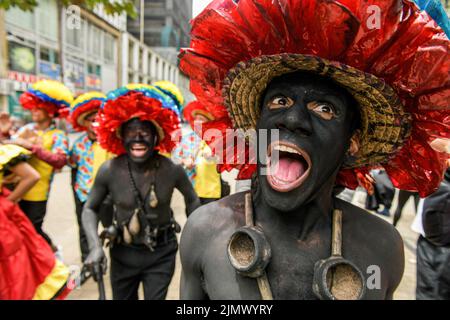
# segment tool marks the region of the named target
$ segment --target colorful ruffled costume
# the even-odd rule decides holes
[[[38,300],[63,299],[70,291],[66,286],[69,276],[69,271],[60,261],[56,259],[52,250],[45,240],[37,233],[29,220],[16,204],[6,198],[10,191],[1,186],[0,201],[0,300],[25,300],[34,299]],[[30,155],[29,151],[14,145],[0,145],[0,187],[3,175],[7,170]]]
[[[155,125],[159,138],[158,144],[156,148],[160,153],[170,153],[175,146],[175,142],[172,136],[179,127],[179,112],[174,100],[155,87],[150,85],[142,84],[130,84],[108,93],[106,100],[102,106],[97,117],[98,122],[97,135],[100,145],[105,149],[113,153],[118,155],[126,153],[121,137],[120,129],[123,124],[134,118],[138,118],[142,121],[150,121]]]
[[[95,141],[91,141],[85,132],[74,141],[69,158],[69,165],[73,168],[77,170],[73,187],[80,201],[84,203],[86,201],[98,170],[103,163],[115,156],[104,149]],[[105,95],[99,92],[89,92],[78,96],[71,105],[70,119],[73,126],[77,131],[87,131],[83,123],[86,116],[100,110],[101,106],[106,99]]]
[[[253,129],[259,117],[259,105],[265,89],[272,79],[283,74],[299,71],[308,71],[328,77],[349,91],[359,104],[361,116],[360,150],[352,163],[346,163],[338,175],[337,183],[350,188],[369,184],[366,176],[371,168],[384,167],[396,188],[419,192],[422,198],[436,190],[443,176],[448,155],[434,151],[428,143],[437,138],[450,138],[450,42],[444,32],[425,12],[421,12],[413,2],[397,0],[383,1],[342,0],[338,1],[314,0],[215,0],[192,21],[192,38],[190,48],[182,51],[180,67],[191,78],[191,90],[215,119],[203,125],[203,131],[213,128],[221,130],[226,138],[226,128]],[[247,179],[256,171],[256,164],[226,164],[219,166],[220,171],[236,168],[240,170],[238,178]],[[224,146],[222,138],[207,142],[215,145],[213,149]]]
[[[34,123],[29,123],[19,129],[14,138],[20,137],[29,140],[33,143],[33,156],[29,163],[38,171],[41,176],[41,180],[23,197],[23,200],[30,201],[46,201],[48,197],[50,186],[54,171],[54,169],[60,169],[66,164],[69,145],[67,135],[61,130],[57,129],[53,122],[49,128],[40,131]],[[63,84],[59,82],[51,80],[42,80],[33,84],[31,88],[20,96],[20,102],[24,108],[29,110],[38,109],[44,109],[52,118],[57,117],[61,117],[66,118],[69,114],[69,107],[73,100],[73,97],[69,89]]]
[[[181,141],[176,150],[175,158],[182,159],[189,158],[196,165],[191,169],[184,168],[193,185],[196,192],[200,199],[219,199],[221,196],[221,177],[217,170],[216,162],[208,158],[212,153],[209,147],[205,142],[201,140],[198,134],[194,132],[195,127],[194,120],[197,115],[201,115],[210,121],[214,120],[213,116],[206,110],[204,106],[197,101],[192,101],[183,108],[183,118],[189,123],[190,127],[187,134],[183,133]]]

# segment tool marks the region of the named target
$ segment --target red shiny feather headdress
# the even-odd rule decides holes
[[[163,153],[167,152],[170,153],[175,146],[175,139],[172,137],[179,128],[179,116],[177,108],[173,100],[155,87],[144,84],[129,84],[125,86],[109,92],[104,103],[97,114],[97,118],[98,126],[96,130],[99,143],[104,149],[119,155],[126,152],[120,133],[120,129],[122,125],[133,118],[137,118],[143,121],[149,121],[153,123],[156,128],[159,137],[158,144],[155,149]]]
[[[256,116],[252,110],[239,113],[239,108],[245,106],[246,101],[233,101],[233,81],[242,79],[255,82],[262,77],[250,79],[252,74],[247,70],[257,69],[259,63],[290,63],[289,68],[295,63],[295,57],[305,58],[309,68],[316,70],[318,65],[323,64],[334,72],[344,72],[370,84],[371,88],[383,92],[385,100],[391,97],[391,111],[400,115],[389,120],[389,126],[397,126],[402,129],[391,152],[380,159],[380,154],[366,163],[362,162],[355,167],[342,168],[337,183],[352,188],[367,182],[364,177],[372,167],[384,167],[396,188],[420,192],[420,196],[426,196],[435,190],[442,179],[448,155],[437,152],[430,147],[429,142],[437,138],[450,138],[450,61],[449,56],[450,42],[444,33],[426,13],[419,10],[413,2],[398,0],[375,0],[370,2],[359,0],[328,1],[324,0],[215,0],[192,23],[192,38],[190,48],[182,51],[180,67],[191,78],[191,90],[208,111],[229,114],[204,125],[203,131],[209,128],[221,129],[225,136],[226,129],[253,125],[249,115]],[[236,168],[240,170],[239,179],[249,178],[256,168],[253,164],[225,164],[219,167],[221,171]],[[367,106],[374,112],[380,112],[374,104]],[[257,102],[258,97],[253,97],[250,90],[248,95]],[[378,133],[372,133],[375,139]]]

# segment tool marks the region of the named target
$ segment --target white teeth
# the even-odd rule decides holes
[[[291,147],[284,145],[275,145],[273,149],[279,151],[285,152],[292,153],[296,154],[301,155],[298,151]]]

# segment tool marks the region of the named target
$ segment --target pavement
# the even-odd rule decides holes
[[[65,264],[76,274],[79,270],[81,264],[78,240],[78,227],[76,219],[74,203],[72,191],[70,185],[70,172],[67,167],[60,172],[56,174],[53,182],[49,200],[48,211],[44,225],[44,229],[50,236],[56,244],[62,247],[62,253]],[[410,199],[404,209],[402,218],[398,225],[398,229],[402,236],[404,241],[405,251],[405,272],[401,283],[394,296],[394,299],[401,300],[410,300],[415,299],[416,267],[416,257],[415,253],[416,243],[418,235],[411,230],[410,226],[414,217],[413,204],[412,198]],[[94,300],[98,299],[98,291],[97,284],[90,278],[84,285],[73,290],[68,297],[69,300]],[[174,211],[175,217],[182,227],[185,224],[186,218],[184,211],[184,200],[180,193],[176,190],[172,199],[172,207]],[[179,298],[179,287],[181,268],[179,257],[177,254],[176,268],[174,276],[170,285],[168,292],[167,299],[171,300],[175,300]],[[109,280],[109,275],[107,274],[104,279],[106,290],[107,299],[112,299],[111,290]],[[358,191],[353,199],[354,204],[364,205],[364,195]],[[229,181],[232,188],[232,193],[234,190],[233,175],[226,175],[224,178]],[[396,206],[396,199],[394,199],[393,210]],[[142,288],[140,288],[140,296],[142,299]],[[393,218],[383,218],[389,221]]]

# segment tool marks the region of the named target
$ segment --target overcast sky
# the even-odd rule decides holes
[[[194,17],[200,13],[212,0],[193,0],[193,17]]]

